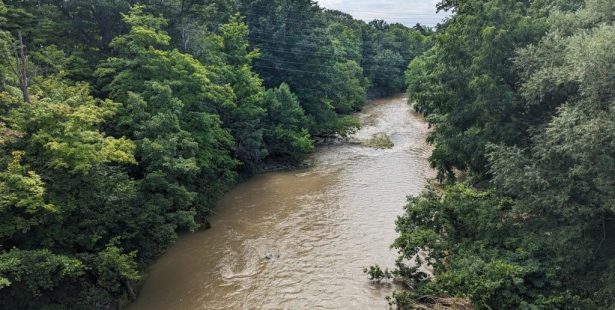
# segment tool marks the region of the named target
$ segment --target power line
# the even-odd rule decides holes
[[[309,46],[300,45],[296,45],[293,43],[282,43],[274,41],[251,38],[253,42],[251,47],[272,52],[305,55],[309,55],[317,57],[326,57],[348,59],[342,56],[337,56],[332,52],[325,52],[313,51],[306,49],[299,51],[295,51],[291,49],[303,47],[310,48],[314,48],[318,46],[308,45]],[[373,59],[373,57],[369,57],[363,54],[367,51],[363,47],[365,46],[365,42],[361,42],[360,46],[360,51],[362,59]],[[258,45],[264,43],[272,43],[278,45]],[[394,41],[396,42],[386,42],[389,43],[408,43],[406,42]],[[370,45],[370,47],[380,47],[377,45]],[[333,49],[333,45],[329,46]]]
[[[297,35],[300,39],[304,39],[304,41],[296,42],[288,42],[277,40],[272,40],[274,36],[283,38],[287,36],[282,34],[276,35],[267,36],[265,35],[261,36],[253,34],[254,35],[249,35],[249,39],[260,42],[273,43],[281,45],[300,46],[313,47],[314,44],[321,45],[325,43],[331,44],[334,39],[340,38],[334,35],[332,37],[326,36],[311,35],[307,35],[301,36]],[[369,40],[365,40],[363,37],[359,37],[357,42],[361,45],[367,45],[374,46],[375,43]],[[388,39],[384,41],[387,43],[396,44],[411,43],[413,40],[388,40]],[[312,40],[312,42],[308,41]]]
[[[272,11],[266,10],[260,10],[252,8],[249,8],[241,14],[248,16],[265,17],[272,17],[269,15],[274,15],[279,12],[271,10]],[[432,15],[421,15],[417,14],[413,15],[411,13],[408,17],[404,16],[405,17],[390,17],[392,18],[387,17],[379,18],[375,17],[369,19],[374,20],[415,20],[419,23],[418,19],[417,19],[412,16],[421,17],[427,17]],[[288,21],[303,22],[310,21],[307,19],[303,19],[299,17],[289,18],[291,17],[284,17]],[[439,23],[435,23],[422,23],[425,25],[436,25]],[[353,20],[362,20],[353,16]],[[283,12],[286,13],[294,13],[292,12]],[[302,15],[306,17],[308,15]],[[317,15],[313,17],[318,17]]]
[[[285,32],[283,34],[281,30],[275,31],[269,31],[250,29],[248,34],[261,34],[265,35],[268,34],[282,37],[295,38],[316,38],[326,40],[331,38],[328,36],[323,36],[312,34],[289,34]],[[362,39],[363,35],[362,31],[355,29],[350,30],[356,31],[359,39]],[[407,31],[410,32],[419,32],[414,29],[408,28]],[[401,41],[393,41],[399,43],[403,41]],[[339,34],[333,34],[334,37]]]
[[[282,40],[276,40],[268,39],[268,37],[259,36],[255,34],[249,34],[249,39],[253,41],[263,42],[276,44],[280,45],[291,46],[301,46],[309,48],[313,48],[321,46],[325,43],[330,42],[332,38],[325,36],[316,36],[306,35],[305,39],[313,39],[313,42],[286,42]],[[396,43],[400,44],[410,42],[408,41],[386,40],[387,43]],[[367,41],[361,38],[361,44]]]
[[[307,52],[298,52],[290,51],[278,50],[269,48],[257,47],[258,49],[263,51],[277,53],[292,54],[304,56],[309,56],[313,57],[326,58],[333,60],[357,60],[349,57],[348,58],[332,55],[315,53]]]
[[[365,19],[378,20],[403,20],[401,21],[409,20],[413,21],[415,20],[423,25],[427,25],[434,26],[440,23],[429,22],[431,23],[422,23],[415,17],[426,17],[437,16],[437,14],[421,13],[413,13],[415,12],[402,15],[395,16],[389,17],[390,16],[377,17],[370,17]],[[244,12],[241,14],[248,15],[257,16],[259,17],[264,15],[262,14],[273,14],[278,13],[273,10],[259,9],[254,7],[246,8],[248,12]],[[358,10],[350,8],[348,9],[352,12],[360,12],[365,13],[380,14],[399,13],[399,10],[387,12],[372,11]],[[333,11],[339,11],[348,14],[352,16],[354,20],[362,20],[359,18],[346,11],[341,11],[344,9],[332,9],[324,8],[324,10]],[[293,18],[288,20],[301,21],[306,21],[303,19]]]
[[[348,13],[341,10],[346,10],[356,12],[366,13],[383,14],[397,13],[398,14],[402,13],[405,15],[426,15],[428,16],[437,15],[437,12],[429,13],[417,11],[404,13],[397,8],[390,11],[382,11],[366,10],[362,10],[351,7],[336,6],[335,8],[319,7],[318,8],[325,11],[340,11],[344,13]],[[258,6],[245,7],[246,10],[259,10],[265,12],[273,12],[267,9],[272,7]],[[435,11],[435,6],[434,9]]]
[[[328,75],[322,72],[309,71],[305,70],[293,69],[283,68],[277,67],[265,66],[257,64],[253,64],[252,66],[254,67],[263,68],[267,68],[277,70],[295,72],[308,73],[312,74],[323,75]]]
[[[280,63],[291,64],[295,64],[322,67],[331,69],[334,67],[330,65],[329,65],[307,64],[299,62],[285,61],[280,61],[268,59],[261,59],[259,60],[267,61],[272,65],[276,65]],[[327,74],[322,71],[311,71],[304,69],[299,69],[293,68],[288,70],[297,70],[301,72]],[[290,68],[287,66],[288,67],[279,66],[270,67],[273,69],[286,68]],[[251,65],[255,66],[261,66],[263,65],[257,63]],[[376,72],[385,72],[381,70],[376,70],[378,71],[373,71]]]
[[[321,71],[314,71],[303,69],[291,68],[287,66],[277,66],[276,63],[267,64],[263,64],[255,63],[251,65],[254,67],[263,68],[267,68],[277,70],[295,72],[306,73],[322,75],[329,75],[325,72]]]
[[[256,30],[250,29],[249,33],[251,34],[255,33],[264,34],[269,34],[278,36],[291,37],[296,37],[303,38],[312,37],[311,35],[305,34],[290,34],[280,33],[280,31],[272,31]]]
[[[297,25],[304,25],[313,21],[305,20],[307,19],[285,17],[282,21],[286,24]],[[429,22],[431,23],[422,22],[418,19],[414,19],[410,17],[404,19],[391,19],[395,22],[388,22],[389,25],[394,24],[400,24],[394,20],[401,20],[416,21],[416,23],[427,26],[436,26],[441,23],[437,23]],[[248,16],[252,16],[265,18],[270,17],[266,15],[253,13],[243,13],[243,15]],[[281,20],[269,19],[267,21],[279,21]],[[370,21],[377,20],[381,20],[383,19],[374,18]],[[413,29],[411,27],[404,25],[403,26],[409,29]],[[358,20],[360,19],[355,19]],[[366,21],[361,21],[364,22]]]
[[[250,33],[247,37],[255,41],[267,42],[274,43],[281,45],[297,45],[299,46],[307,44],[308,47],[312,47],[314,43],[315,44],[321,46],[324,44],[330,44],[335,37],[336,36],[322,35],[309,35],[293,37],[288,37],[283,34],[270,34],[254,33]]]
[[[358,61],[361,63],[376,63],[377,57],[368,57],[364,56],[359,59],[357,59],[350,57],[344,57],[332,55],[328,55],[312,53],[307,53],[288,51],[275,50],[261,47],[256,47],[257,49],[268,52],[292,54],[304,56],[317,57],[335,61],[351,61],[349,60]]]
[[[327,68],[331,68],[334,66],[330,65],[312,64],[308,63],[291,61],[284,61],[275,59],[265,58],[261,58],[256,60],[268,61],[272,63],[281,63],[296,64],[310,66],[314,66]]]

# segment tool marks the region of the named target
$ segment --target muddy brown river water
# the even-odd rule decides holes
[[[351,143],[323,146],[318,148],[313,156],[314,166],[306,170],[268,173],[254,178],[230,191],[216,206],[216,214],[211,219],[212,229],[180,237],[177,243],[150,268],[145,284],[131,310],[184,309],[388,309],[386,298],[394,288],[384,285],[376,286],[367,280],[361,268],[377,263],[382,266],[393,266],[397,254],[389,247],[395,238],[394,221],[403,211],[406,196],[420,193],[431,174],[427,160],[429,148],[424,142],[428,129],[421,117],[414,113],[402,95],[373,101],[359,115],[364,127],[352,137],[356,141],[364,141],[379,133],[388,134],[395,146],[391,149],[375,149]]]

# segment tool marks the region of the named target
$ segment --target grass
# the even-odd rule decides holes
[[[371,139],[368,140],[363,142],[363,145],[379,149],[389,149],[393,148],[394,144],[388,135],[384,133],[378,133],[373,135]]]

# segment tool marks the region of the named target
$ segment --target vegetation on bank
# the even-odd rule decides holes
[[[311,1],[252,0],[94,1],[21,1],[3,0],[0,9],[0,305],[12,309],[115,309],[134,297],[143,270],[177,238],[178,231],[195,231],[205,222],[216,199],[239,180],[261,170],[269,163],[297,163],[312,151],[315,136],[347,135],[357,128],[358,121],[350,115],[363,106],[368,90],[385,94],[402,90],[404,70],[412,59],[430,47],[429,30],[376,21],[367,24],[342,13],[320,9]]]
[[[394,244],[400,255],[394,274],[411,289],[393,295],[399,309],[422,309],[432,301],[452,297],[468,299],[475,309],[615,309],[615,135],[615,2],[610,0],[560,1],[464,0],[460,1],[444,0],[439,6],[455,13],[434,35],[434,46],[411,63],[406,73],[410,96],[433,128],[428,140],[435,146],[430,160],[444,186],[443,190],[430,185],[421,196],[410,198],[405,213],[397,222],[398,237]],[[434,270],[434,277],[429,277],[415,266],[427,264]],[[386,276],[378,270],[372,269],[372,276]]]

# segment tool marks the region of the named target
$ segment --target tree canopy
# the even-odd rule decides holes
[[[401,309],[414,309],[429,303],[430,297],[456,297],[468,299],[475,309],[614,309],[615,253],[612,246],[615,239],[615,211],[613,207],[615,178],[615,149],[613,131],[615,112],[615,27],[614,2],[605,0],[520,2],[516,1],[444,1],[441,5],[454,10],[455,14],[436,34],[434,47],[412,62],[406,72],[410,95],[433,127],[430,139],[435,148],[431,160],[442,180],[449,180],[443,187],[431,186],[419,197],[410,198],[405,213],[397,222],[399,236],[394,245],[400,252],[397,272],[413,290],[396,293],[395,300]],[[429,264],[435,273],[430,278],[416,265]]]

